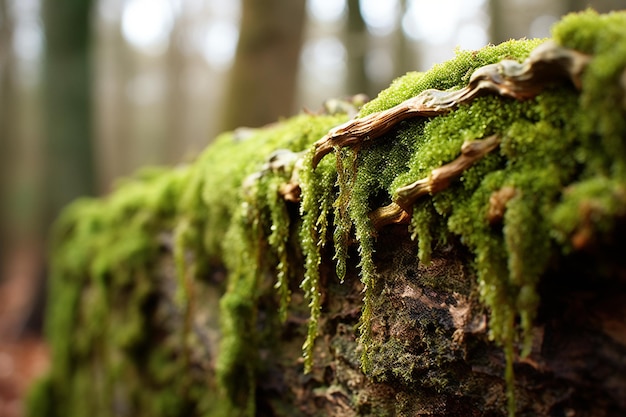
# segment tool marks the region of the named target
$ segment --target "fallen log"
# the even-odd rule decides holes
[[[29,406],[31,416],[155,416],[434,415],[449,416],[552,415],[617,416],[626,412],[626,265],[622,253],[626,213],[626,87],[626,12],[603,16],[590,12],[568,16],[553,29],[553,44],[535,40],[513,41],[471,52],[459,52],[456,58],[426,73],[408,74],[361,108],[354,120],[346,114],[304,114],[261,129],[225,133],[189,166],[140,172],[105,199],[77,201],[65,210],[55,227],[47,327],[52,353],[52,370],[32,391]],[[410,110],[417,97],[422,104],[445,103],[440,110]]]

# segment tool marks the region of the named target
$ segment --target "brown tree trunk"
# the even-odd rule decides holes
[[[96,134],[98,138],[98,191],[103,192],[108,192],[117,178],[127,175],[134,169],[133,156],[136,152],[133,142],[133,122],[134,114],[127,90],[128,82],[136,66],[135,57],[123,35],[120,21],[114,22],[100,22],[97,46],[98,55],[96,59],[96,87],[98,92],[95,98],[96,114]],[[115,11],[121,15],[122,6],[118,5]]]
[[[404,226],[389,226],[381,230],[376,247],[377,284],[374,290],[372,336],[379,348],[374,352],[367,375],[361,368],[357,329],[362,308],[362,285],[356,264],[350,264],[343,284],[336,277],[331,251],[324,252],[320,269],[323,286],[320,332],[315,345],[312,373],[304,376],[301,345],[306,333],[308,312],[303,294],[296,283],[291,283],[292,301],[286,324],[272,336],[258,342],[262,364],[256,379],[256,416],[507,416],[507,389],[504,377],[506,362],[502,349],[489,339],[487,328],[487,312],[477,301],[476,279],[469,266],[471,257],[457,241],[434,253],[428,266],[417,261],[417,247]],[[626,412],[626,336],[626,264],[618,249],[626,245],[624,230],[616,230],[612,244],[598,246],[588,253],[566,257],[547,274],[540,292],[542,302],[539,319],[534,328],[535,343],[530,356],[515,363],[515,393],[518,416],[554,416],[617,417]],[[216,354],[219,350],[218,303],[224,277],[222,270],[214,270],[203,280],[194,284],[194,306],[191,312],[181,308],[175,290],[177,284],[171,252],[165,250],[156,274],[159,279],[149,310],[155,315],[148,318],[152,334],[162,336],[160,344],[177,343],[184,328],[191,328],[191,350],[178,352],[187,358],[186,370],[196,373],[197,383],[208,387],[207,395],[213,396]],[[266,281],[258,286],[267,290],[259,295],[258,327],[262,329],[276,328],[275,277],[266,274]]]
[[[69,0],[57,1],[48,0],[43,2],[43,11],[46,37],[44,75],[46,142],[48,162],[46,179],[48,222],[57,216],[62,207],[70,201],[81,195],[90,195],[95,193],[95,175],[92,136],[91,53],[91,16],[92,0],[71,1]]]
[[[299,56],[303,32],[305,12],[305,0],[244,0],[243,5],[243,15],[241,20],[239,41],[225,102],[222,129],[228,130],[242,126],[257,127],[287,116],[293,113],[294,96]]]
[[[162,154],[160,159],[168,163],[173,164],[183,159],[184,153],[187,147],[186,138],[186,128],[187,100],[184,73],[186,65],[185,56],[180,46],[184,41],[185,14],[181,12],[181,15],[175,22],[170,35],[170,45],[168,49],[166,61],[167,97],[166,102],[167,134],[165,135]]]
[[[347,91],[349,95],[362,94],[372,95],[375,92],[371,91],[370,84],[366,71],[366,53],[368,49],[368,32],[360,8],[358,0],[348,0],[348,14],[347,23],[345,31],[345,44],[347,52]]]
[[[394,47],[395,51],[394,58],[394,76],[400,76],[405,74],[410,71],[414,71],[419,67],[418,62],[418,58],[414,52],[414,49],[406,35],[402,26],[402,20],[407,10],[407,0],[402,0],[400,3],[400,12],[396,23],[397,27],[394,33]]]
[[[0,147],[2,155],[0,159],[0,199],[8,201],[12,183],[8,180],[13,176],[13,162],[16,150],[15,125],[15,106],[16,108],[14,89],[15,85],[14,68],[14,56],[12,46],[13,20],[9,13],[6,0],[0,0]],[[6,261],[5,255],[12,237],[10,232],[9,211],[8,204],[2,204],[0,208],[0,260],[4,265]]]
[[[375,342],[380,344],[367,375],[361,371],[356,331],[362,306],[362,288],[356,268],[352,268],[342,285],[336,278],[330,258],[323,262],[321,281],[326,284],[320,333],[316,346],[313,372],[309,378],[302,379],[298,348],[268,354],[267,374],[259,378],[260,409],[279,410],[288,407],[301,410],[303,415],[495,416],[507,416],[507,397],[504,377],[505,359],[501,349],[489,340],[486,327],[486,312],[477,306],[475,278],[468,266],[468,255],[455,243],[434,254],[429,265],[419,264],[415,247],[404,227],[393,226],[382,231],[376,247],[378,282],[375,293],[372,329]],[[535,343],[531,356],[515,364],[517,416],[542,416],[567,415],[587,416],[617,416],[626,411],[626,333],[626,284],[623,278],[626,265],[620,257],[604,256],[600,262],[608,272],[599,278],[594,265],[598,253],[615,253],[616,248],[600,247],[597,253],[566,258],[563,265],[551,271],[542,290],[541,319],[534,328]],[[290,328],[281,335],[281,347],[297,345],[292,335],[299,333]],[[297,328],[295,314],[287,321]],[[264,415],[282,415],[273,411]]]
[[[226,134],[191,165],[167,172],[146,172],[105,199],[78,202],[66,211],[56,227],[48,328],[53,355],[51,374],[33,391],[30,414],[70,417],[96,416],[569,416],[606,417],[626,415],[626,208],[623,96],[605,94],[584,105],[588,93],[623,92],[623,60],[608,81],[596,65],[614,53],[611,49],[583,51],[553,42],[522,41],[472,52],[435,70],[472,75],[459,89],[436,83],[396,103],[351,119],[347,114],[298,116],[252,132]],[[601,19],[607,49],[623,22],[589,13],[561,25],[570,29],[592,26],[587,19]],[[405,158],[424,158],[411,161],[419,170],[406,177]],[[416,81],[411,74],[393,88],[404,90]],[[516,52],[525,56],[522,63],[508,58]],[[449,144],[447,156],[435,154]]]

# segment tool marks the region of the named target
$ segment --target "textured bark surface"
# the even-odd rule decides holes
[[[378,347],[367,375],[362,371],[356,331],[361,313],[363,288],[354,265],[350,267],[344,283],[339,282],[327,252],[321,268],[324,287],[320,337],[316,341],[313,372],[307,376],[303,372],[301,345],[306,331],[307,309],[298,285],[293,285],[293,300],[286,324],[273,340],[264,340],[256,389],[257,416],[507,416],[506,385],[504,379],[505,359],[501,349],[487,338],[486,312],[477,301],[475,278],[467,266],[468,255],[456,243],[434,253],[428,266],[417,262],[416,246],[403,226],[389,226],[380,231],[375,258],[379,273],[375,288],[373,336]],[[541,289],[542,303],[538,322],[534,329],[535,344],[529,357],[515,363],[515,392],[519,416],[619,416],[626,414],[626,264],[619,252],[624,243],[622,232],[616,231],[613,242],[595,245],[594,251],[565,258],[548,273]],[[215,270],[203,286],[198,286],[192,315],[193,333],[200,342],[190,353],[190,372],[197,372],[199,380],[215,374],[214,365],[219,339],[217,302],[225,276],[223,271]],[[185,313],[174,303],[176,282],[170,257],[165,253],[161,267],[160,290],[153,318],[168,333],[177,333],[185,322]],[[277,307],[275,297],[268,297],[260,302],[259,327],[268,326]],[[266,287],[271,288],[275,277],[267,276]]]
[[[258,127],[292,113],[296,86],[296,78],[305,19],[305,1],[301,0],[247,0],[242,2],[242,21],[235,61],[232,69],[224,106],[222,129],[228,130],[243,126]]]

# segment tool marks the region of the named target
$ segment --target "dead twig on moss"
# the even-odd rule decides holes
[[[433,170],[428,176],[396,190],[392,203],[370,213],[370,218],[374,227],[378,229],[386,225],[396,223],[405,223],[409,221],[413,206],[420,197],[437,193],[446,189],[452,181],[460,177],[462,173],[498,146],[500,142],[499,135],[493,135],[483,139],[466,142],[461,146],[461,155],[451,162]]]
[[[315,154],[313,160],[314,169],[321,159],[337,147],[353,146],[367,140],[373,140],[385,134],[400,122],[409,118],[420,117],[432,117],[446,113],[463,103],[467,103],[477,97],[489,94],[496,94],[521,100],[535,97],[550,84],[564,80],[568,80],[579,90],[581,85],[581,75],[589,60],[589,56],[573,50],[561,47],[553,42],[546,42],[535,49],[523,63],[512,60],[506,60],[479,68],[473,73],[467,86],[456,91],[426,90],[396,106],[384,111],[373,113],[364,117],[351,120],[330,130],[322,139],[315,143]]]
[[[406,211],[409,211],[417,199],[428,194],[432,195],[447,188],[452,180],[456,179],[467,169],[499,145],[500,139],[498,135],[493,135],[484,139],[465,142],[461,148],[461,155],[451,162],[433,170],[429,176],[413,183],[400,188],[396,190],[395,202]]]
[[[427,90],[392,108],[349,121],[332,129],[316,143],[312,164],[314,169],[325,155],[340,147],[355,147],[368,140],[373,140],[382,136],[403,120],[416,117],[434,117],[448,112],[462,104],[484,95],[495,94],[520,100],[525,100],[535,97],[551,84],[569,80],[577,89],[581,89],[581,74],[591,58],[577,51],[561,47],[550,41],[535,48],[524,62],[505,60],[479,68],[473,73],[467,86],[455,91]],[[428,176],[396,190],[391,203],[370,213],[370,218],[375,229],[379,229],[389,224],[408,223],[413,205],[421,196],[434,194],[445,189],[467,169],[498,146],[500,140],[497,134],[483,139],[464,143],[461,149],[461,155],[451,162],[433,170]],[[287,201],[298,202],[301,194],[296,172],[301,168],[297,163],[290,181],[281,188],[280,192]],[[271,167],[275,169],[283,160],[279,158]],[[287,163],[293,168],[293,160],[289,158]]]

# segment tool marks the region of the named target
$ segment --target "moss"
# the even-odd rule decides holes
[[[292,173],[293,164],[274,171],[265,169],[259,177],[254,177],[241,189],[223,243],[223,256],[229,271],[229,281],[227,290],[220,303],[222,312],[222,326],[221,354],[217,365],[218,381],[225,389],[234,410],[244,402],[246,415],[254,414],[254,397],[256,364],[254,360],[258,351],[258,342],[256,338],[259,277],[266,271],[270,271],[277,276],[276,288],[280,291],[280,305],[279,314],[284,321],[289,300],[287,247],[290,231],[290,219],[282,197],[278,194],[280,186],[288,181]],[[321,307],[319,281],[320,247],[326,234],[326,223],[331,205],[329,195],[334,179],[333,172],[323,168],[317,173],[302,172],[301,183],[303,198],[301,209],[303,214],[302,250],[306,256],[305,276],[301,284],[311,308],[307,341],[304,346],[305,359],[310,365],[314,339],[317,334],[318,319]],[[300,152],[309,146],[335,124],[345,119],[345,115],[320,117],[312,117],[303,115],[263,130],[254,138],[249,139],[254,156],[258,156],[258,142],[268,141],[271,149],[288,149],[294,152]]]
[[[367,214],[378,206],[388,203],[396,188],[427,175],[429,171],[454,158],[464,140],[483,137],[498,119],[501,113],[506,113],[510,121],[514,116],[501,107],[501,99],[484,99],[485,106],[465,113],[454,112],[449,116],[431,120],[418,120],[401,125],[397,131],[360,150],[356,164],[359,168],[355,174],[340,174],[340,191],[338,200],[341,206],[349,206],[350,223],[340,217],[339,228],[344,235],[352,222],[359,245],[362,280],[366,285],[360,338],[364,347],[362,360],[365,367],[368,362],[368,341],[371,331],[371,291],[376,275],[372,256],[375,233]],[[507,42],[497,46],[490,46],[478,51],[458,51],[455,59],[434,67],[426,73],[411,73],[397,80],[374,100],[364,106],[361,111],[361,116],[389,108],[430,88],[443,90],[459,88],[467,83],[472,72],[479,67],[505,59],[524,59],[541,40]],[[432,210],[415,210],[413,228],[425,236],[419,239],[421,259],[427,262],[430,252],[432,233],[436,234],[438,240],[443,240],[445,235],[434,228],[432,223],[442,223],[430,214]],[[355,163],[347,159],[337,166],[353,170]],[[342,254],[347,252],[343,245],[348,240],[344,238],[339,242],[337,253]],[[350,193],[349,203],[342,202],[342,195]],[[450,121],[458,118],[464,119],[455,123]],[[428,223],[423,223],[424,216],[428,217]],[[352,181],[341,179],[354,177]],[[461,124],[462,130],[457,130]]]
[[[516,342],[522,341],[522,354],[528,353],[532,341],[530,330],[540,301],[536,291],[537,285],[550,260],[577,228],[586,227],[589,234],[609,231],[615,218],[622,216],[624,146],[626,134],[622,88],[612,88],[607,91],[606,85],[618,85],[626,64],[624,13],[600,16],[590,11],[582,14],[569,16],[554,29],[555,39],[563,45],[593,54],[593,60],[584,74],[582,92],[577,92],[569,85],[555,86],[532,100],[520,102],[493,96],[480,98],[444,116],[405,123],[373,144],[363,145],[357,157],[355,180],[338,185],[350,189],[349,213],[360,245],[362,279],[366,285],[361,331],[366,364],[370,333],[370,290],[377,275],[371,257],[375,235],[366,213],[388,202],[397,188],[428,176],[430,172],[457,157],[463,142],[498,134],[502,139],[499,152],[488,156],[467,171],[448,189],[430,199],[417,202],[413,212],[412,228],[418,241],[421,262],[428,262],[432,247],[446,240],[447,233],[456,234],[473,253],[481,297],[490,310],[490,335],[504,347],[507,363],[507,384],[512,388]],[[459,52],[456,58],[425,73],[412,73],[398,80],[362,109],[361,115],[387,109],[428,88],[453,89],[463,86],[474,68],[506,58],[522,60],[541,40],[509,42],[474,52]],[[512,187],[516,195],[507,202],[504,217],[499,225],[490,224],[487,217],[490,197],[503,187]],[[594,220],[581,225],[581,210],[593,214]],[[510,413],[515,408],[510,388]],[[596,185],[585,186],[589,176]],[[346,167],[350,160],[337,165]]]
[[[574,184],[564,190],[561,200],[549,217],[551,230],[555,240],[562,245],[562,249],[566,252],[586,246],[596,233],[607,234],[616,227],[616,219],[622,219],[626,214],[626,190],[624,182],[614,178],[609,178],[602,176],[598,176]]]
[[[269,272],[278,276],[277,286],[282,295],[281,315],[284,319],[288,297],[286,247],[291,221],[277,188],[288,179],[290,166],[280,172],[268,171],[248,188],[241,187],[249,175],[262,169],[269,154],[278,148],[302,152],[332,127],[344,121],[345,115],[318,116],[302,115],[262,129],[224,134],[192,164],[174,169],[149,169],[119,183],[116,191],[107,198],[79,200],[65,210],[55,227],[48,327],[54,364],[50,378],[55,398],[69,400],[55,402],[60,415],[84,415],[80,398],[98,398],[101,404],[112,404],[119,389],[128,392],[127,406],[139,413],[140,405],[146,415],[179,415],[199,399],[183,393],[195,380],[180,370],[187,362],[189,319],[193,302],[194,287],[212,267],[224,261],[230,270],[226,293],[222,299],[222,344],[217,369],[224,396],[220,401],[221,413],[240,412],[251,414],[254,408],[255,337],[258,273]],[[169,342],[155,340],[155,346],[149,343],[163,331],[163,324],[150,322],[154,296],[160,291],[157,270],[164,248],[172,249],[179,283],[175,299],[185,313],[180,328]],[[83,381],[93,377],[92,363],[100,364],[98,384]],[[155,381],[152,389],[145,386],[146,381]],[[72,387],[79,387],[90,392],[80,393]],[[240,386],[251,387],[241,392]],[[247,376],[241,385],[241,375]],[[165,380],[171,384],[165,390]]]
[[[385,278],[376,271],[375,251],[377,235],[367,214],[391,201],[397,188],[428,176],[430,172],[457,157],[464,142],[496,134],[502,139],[499,148],[470,168],[446,190],[415,203],[410,228],[417,242],[420,262],[428,263],[432,251],[454,237],[472,253],[481,301],[490,310],[489,333],[505,349],[510,414],[514,414],[513,363],[518,352],[526,353],[532,341],[530,332],[540,300],[536,288],[551,260],[565,251],[577,250],[609,232],[625,214],[626,166],[626,123],[623,73],[626,66],[626,12],[600,16],[591,11],[567,17],[553,28],[555,41],[593,55],[579,91],[566,84],[555,85],[533,99],[522,102],[494,96],[481,97],[439,118],[407,120],[378,140],[365,142],[359,148],[338,150],[313,169],[313,143],[333,127],[345,121],[346,115],[300,115],[265,128],[224,133],[191,164],[173,169],[148,169],[121,183],[112,195],[99,200],[80,200],[68,207],[55,226],[48,328],[53,356],[51,375],[33,395],[31,415],[40,407],[50,407],[53,415],[109,415],[107,405],[121,404],[137,415],[254,415],[258,352],[272,335],[275,324],[286,318],[290,301],[289,278],[295,276],[292,251],[304,255],[304,272],[300,284],[311,312],[303,348],[305,372],[312,369],[315,342],[322,312],[321,257],[331,237],[340,281],[348,269],[348,246],[356,240],[365,298],[359,326],[361,364],[368,375],[394,377],[406,383],[415,382],[419,364],[406,357],[399,358],[391,374],[380,368],[380,356],[399,348],[392,339],[385,347],[372,340],[372,314],[381,296],[375,290]],[[429,88],[445,90],[463,87],[476,68],[505,59],[523,60],[543,40],[520,40],[473,51],[458,51],[455,58],[424,73],[411,73],[399,79],[359,111],[361,116],[387,109]],[[216,367],[219,400],[203,401],[204,393],[189,388],[206,383],[206,377],[190,372],[190,320],[197,305],[196,287],[209,278],[211,268],[225,266],[229,272],[221,302],[221,342]],[[164,297],[157,274],[164,252],[171,252],[178,282],[175,299],[182,312],[173,330],[155,318],[163,314],[155,300]],[[496,223],[488,219],[491,196],[505,188],[515,190]],[[280,196],[281,188],[296,175],[301,189],[300,215]],[[282,149],[299,155],[276,167],[267,158]],[[276,312],[259,315],[259,304],[276,297]],[[450,381],[432,376],[430,389],[442,388]],[[98,412],[83,401],[97,397]],[[436,356],[440,354],[435,345],[425,347]]]
[[[624,94],[624,70],[626,63],[626,14],[622,12],[615,12],[604,15],[599,15],[591,9],[584,13],[567,15],[554,29],[552,34],[556,41],[565,46],[594,56],[583,76],[583,83],[585,87],[581,92],[580,103],[585,115],[580,122],[580,128],[586,135],[585,149],[601,147],[602,152],[591,152],[586,155],[588,167],[595,172],[609,170],[611,175],[622,176],[626,175],[626,167],[622,158],[613,158],[614,155],[625,155],[626,145],[622,135],[626,128],[626,119],[623,114],[626,107],[626,98]],[[610,85],[622,87],[620,88],[606,88]]]
[[[457,50],[454,58],[444,63],[434,65],[430,70],[424,73],[412,72],[395,80],[389,88],[383,91],[373,100],[363,106],[360,112],[360,117],[390,108],[428,89],[452,90],[461,88],[467,84],[473,71],[478,68],[505,59],[514,59],[520,61],[526,58],[532,49],[539,45],[544,40],[534,39],[519,41],[513,40],[497,45],[490,45],[479,50]]]
[[[54,417],[58,415],[55,406],[55,401],[59,397],[55,398],[54,389],[50,375],[47,375],[34,382],[29,391],[25,402],[29,407],[28,411],[31,416],[44,416]]]

